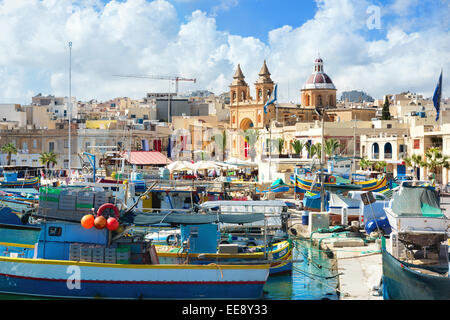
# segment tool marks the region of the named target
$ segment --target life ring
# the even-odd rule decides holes
[[[329,183],[335,183],[336,182],[336,178],[334,176],[330,176],[329,179]]]
[[[178,234],[171,234],[167,236],[166,241],[167,245],[172,246],[174,246],[178,244],[180,240],[181,236]]]
[[[116,219],[119,219],[120,215],[120,213],[117,207],[113,204],[109,203],[105,203],[98,208],[97,212],[97,216],[102,216],[104,211],[107,209],[113,209]]]

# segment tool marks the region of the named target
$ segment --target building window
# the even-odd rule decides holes
[[[379,147],[378,143],[374,143],[372,146],[372,158],[374,159],[378,159],[379,157]]]
[[[27,142],[23,142],[22,144],[22,148],[23,150],[27,150],[28,148],[28,143]]]
[[[33,148],[37,148],[37,140],[35,139],[33,139]]]
[[[54,142],[49,142],[49,152],[54,152],[54,148],[55,144]]]
[[[392,128],[392,124],[387,124],[387,129],[388,129]]]
[[[68,169],[69,161],[70,160],[66,159],[64,161],[64,168],[67,169]]]
[[[413,144],[413,148],[416,149],[420,149],[420,139],[414,139]]]
[[[322,96],[320,95],[318,95],[317,99],[318,97],[318,106],[322,106],[323,102],[322,101]]]
[[[68,139],[64,139],[64,148],[68,148],[69,146],[69,140]]]
[[[392,159],[392,147],[391,143],[387,142],[384,147],[384,158],[388,159]]]

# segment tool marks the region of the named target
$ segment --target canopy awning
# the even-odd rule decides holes
[[[121,157],[127,160],[130,164],[139,165],[167,165],[173,162],[159,151],[132,151],[130,152],[124,151],[120,153]]]

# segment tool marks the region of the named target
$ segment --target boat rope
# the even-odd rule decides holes
[[[309,275],[308,273],[303,271],[304,270],[299,270],[298,268],[294,268],[294,270],[302,274],[312,280],[320,283],[338,292],[340,292],[340,290],[337,286],[335,287],[334,287],[329,284],[318,279],[313,276]]]
[[[223,273],[220,265],[219,265],[215,263],[211,263],[207,265],[212,265],[216,266],[219,270],[221,274],[221,278],[223,279]]]

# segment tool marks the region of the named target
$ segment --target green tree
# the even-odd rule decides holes
[[[382,120],[390,120],[391,118],[390,112],[389,110],[389,106],[390,104],[387,96],[386,96],[384,104],[382,110]]]
[[[384,161],[377,161],[374,165],[375,169],[379,171],[383,171],[383,173],[385,168],[387,165],[388,164]]]
[[[325,144],[324,149],[325,153],[328,157],[332,157],[335,153],[341,146],[341,145],[338,140],[334,138],[330,138],[325,141]]]
[[[306,142],[299,140],[298,141],[297,139],[292,142],[291,141],[291,145],[295,152],[295,154],[300,156],[301,157],[302,152],[306,145]]]
[[[211,137],[211,140],[215,142],[216,146],[218,146],[219,150],[221,150],[222,154],[222,161],[225,161],[226,155],[226,151],[227,139],[226,132],[224,129],[221,134],[217,134]]]
[[[11,161],[11,155],[13,154],[17,154],[17,149],[14,144],[10,143],[7,143],[1,147],[1,151],[7,154],[7,165],[10,165]]]
[[[282,153],[282,152],[284,148],[284,146],[285,140],[282,138],[278,138],[277,141],[277,147],[279,155],[280,158]]]
[[[306,149],[308,153],[308,158],[312,159],[316,153],[315,153],[316,151],[315,146],[312,144],[308,142],[307,142],[305,146]]]
[[[433,175],[433,180],[435,179],[438,169],[444,168],[448,169],[450,168],[449,157],[443,155],[441,150],[440,148],[432,147],[427,150],[425,154],[425,161],[424,166],[428,168],[429,170]]]
[[[256,144],[259,139],[260,135],[261,137],[261,133],[259,130],[253,129],[248,129],[240,133],[242,135],[249,146],[249,154],[253,162],[256,155],[256,149],[255,151]]]
[[[359,163],[361,169],[364,170],[368,169],[368,168],[372,167],[373,163],[370,160],[366,159],[361,159]]]
[[[425,162],[422,157],[421,155],[414,154],[410,157],[407,157],[402,160],[404,160],[406,165],[413,168],[413,173],[414,179],[417,179],[417,168],[420,168],[425,166]]]
[[[318,159],[321,159],[322,149],[322,145],[319,141],[318,143],[314,144],[314,146],[313,146],[315,150],[315,155],[317,155]]]
[[[39,161],[40,159],[41,164],[46,165],[47,169],[49,168],[50,164],[54,164],[55,166],[57,163],[56,157],[57,159],[57,157],[55,153],[51,152],[44,152],[40,154]]]

